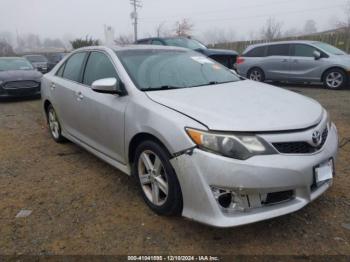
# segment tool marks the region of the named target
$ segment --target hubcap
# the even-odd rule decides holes
[[[259,81],[260,82],[262,78],[261,73],[259,71],[255,70],[251,72],[250,76],[250,80],[257,81]]]
[[[326,80],[327,86],[329,86],[331,88],[337,88],[341,86],[343,82],[343,75],[341,73],[337,72],[332,72],[327,75]]]
[[[147,198],[151,203],[155,205],[160,206],[164,204],[167,198],[168,194],[168,182],[167,175],[161,160],[155,153],[149,150],[145,150],[140,156],[138,162],[138,173],[141,184],[142,189],[145,194]]]
[[[54,138],[57,139],[59,138],[59,123],[57,119],[57,117],[55,111],[51,108],[48,113],[49,123],[50,130]]]

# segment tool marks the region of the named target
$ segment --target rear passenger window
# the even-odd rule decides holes
[[[63,78],[65,78],[76,82],[80,82],[81,78],[81,73],[82,67],[85,57],[86,53],[85,52],[81,52],[73,55],[68,59],[64,68]]]
[[[289,56],[289,49],[290,45],[288,44],[275,44],[277,45],[272,45],[268,46],[268,50],[267,55],[270,56]]]
[[[118,80],[118,76],[114,67],[114,66],[108,57],[104,54],[100,52],[92,52],[89,57],[84,74],[83,83],[86,85],[91,86],[91,85],[94,81],[106,78],[117,78]]]
[[[313,52],[317,50],[313,47],[308,45],[300,44],[296,44],[294,45],[293,46],[294,51],[293,54],[294,56],[305,57],[314,57]]]
[[[254,48],[246,53],[246,54],[243,55],[246,57],[262,57],[266,56],[266,46],[260,46],[262,47],[258,47]]]

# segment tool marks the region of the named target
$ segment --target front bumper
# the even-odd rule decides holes
[[[21,86],[9,88],[5,88],[1,86],[0,87],[0,98],[5,98],[24,97],[40,96],[41,94],[41,87],[39,83],[37,87],[23,87]]]
[[[171,162],[177,174],[182,191],[183,199],[183,216],[197,221],[206,224],[218,227],[232,227],[251,223],[287,214],[299,210],[325,192],[332,185],[332,179],[316,188],[312,188],[314,181],[314,167],[332,158],[336,158],[338,146],[338,136],[336,128],[332,123],[328,137],[322,149],[317,154],[303,155],[286,155],[280,154],[274,155],[256,156],[244,161],[227,158],[197,149],[190,155],[186,154],[173,158]],[[224,212],[214,197],[211,187],[226,188],[247,194],[261,194],[293,190],[293,198],[285,202],[253,208],[242,211]]]

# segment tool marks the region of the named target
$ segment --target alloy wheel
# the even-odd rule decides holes
[[[250,74],[250,80],[261,82],[262,78],[262,76],[261,72],[257,70],[253,70]]]
[[[56,113],[55,112],[53,108],[50,108],[48,114],[48,119],[50,130],[52,135],[55,139],[59,139],[60,135],[60,128]]]
[[[146,150],[141,153],[138,162],[138,173],[142,189],[146,196],[149,201],[154,205],[159,206],[163,205],[166,201],[168,196],[168,177],[163,164],[159,156],[150,150]]]
[[[333,89],[337,89],[338,88],[342,85],[344,80],[343,75],[339,72],[332,72],[328,74],[326,78],[326,82],[328,87]]]

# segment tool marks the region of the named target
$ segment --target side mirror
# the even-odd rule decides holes
[[[123,95],[126,93],[119,87],[121,86],[120,83],[122,83],[115,78],[106,78],[104,79],[100,79],[93,82],[91,87],[93,91],[100,93],[109,94],[114,94]]]
[[[315,60],[319,60],[321,57],[321,53],[320,52],[315,50],[313,53],[313,55],[315,59]]]

